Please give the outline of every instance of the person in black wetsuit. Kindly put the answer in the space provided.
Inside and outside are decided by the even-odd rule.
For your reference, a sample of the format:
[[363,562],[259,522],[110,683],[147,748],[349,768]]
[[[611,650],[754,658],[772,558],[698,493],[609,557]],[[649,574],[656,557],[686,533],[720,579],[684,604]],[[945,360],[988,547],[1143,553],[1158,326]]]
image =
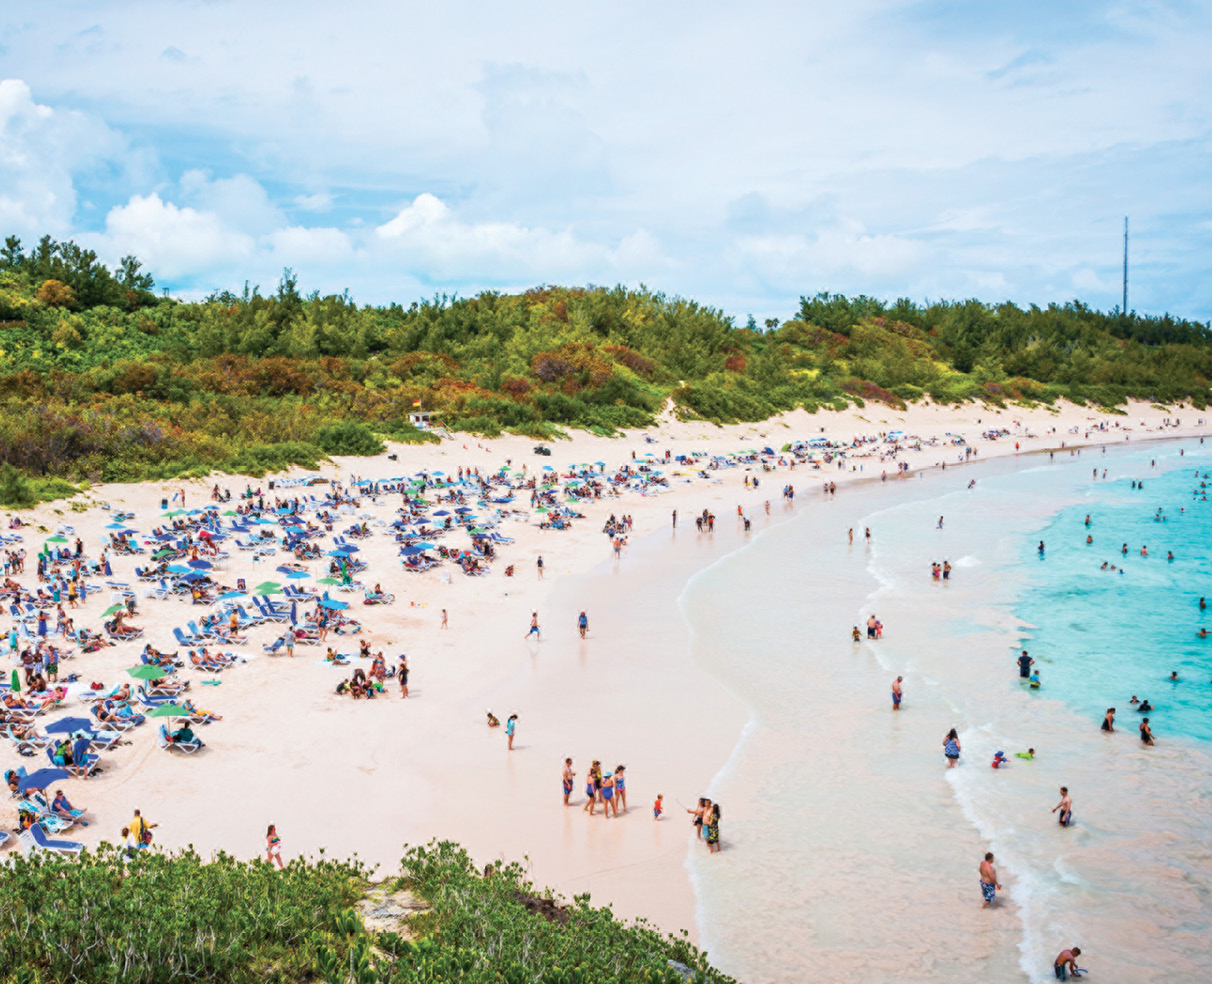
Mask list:
[[1027,651],[1023,650],[1017,660],[1021,678],[1029,678],[1030,674],[1030,667],[1034,664],[1034,660],[1029,656]]

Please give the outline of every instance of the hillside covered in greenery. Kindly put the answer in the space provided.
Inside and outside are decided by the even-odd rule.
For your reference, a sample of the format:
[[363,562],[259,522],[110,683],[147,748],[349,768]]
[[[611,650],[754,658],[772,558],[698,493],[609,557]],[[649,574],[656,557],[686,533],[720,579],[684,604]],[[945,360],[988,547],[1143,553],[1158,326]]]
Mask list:
[[[606,432],[649,425],[669,400],[680,415],[722,422],[762,419],[794,407],[839,409],[874,399],[897,407],[917,399],[1052,402],[1059,398],[1113,408],[1131,398],[1206,406],[1212,379],[1212,332],[1206,323],[1094,311],[1077,302],[1043,308],[964,301],[927,304],[825,294],[804,298],[791,319],[739,326],[718,310],[646,290],[544,287],[511,296],[487,291],[472,298],[438,297],[409,305],[359,306],[347,295],[303,295],[289,270],[270,295],[252,287],[187,303],[155,295],[153,280],[131,256],[111,273],[86,249],[45,238],[30,251],[10,236],[0,257],[0,460],[35,478],[118,481],[203,473],[212,468],[256,474],[337,453],[376,454],[383,438],[425,440],[406,420],[414,404],[438,413],[445,427],[493,435],[505,430],[554,439],[570,427]],[[0,501],[10,501],[17,477],[0,478]]]
[[445,842],[407,850],[399,877],[377,888],[407,891],[425,907],[392,930],[376,930],[359,915],[359,905],[371,888],[369,871],[357,861],[294,860],[281,871],[264,861],[243,862],[222,854],[207,863],[192,851],[170,855],[143,851],[128,861],[112,847],[68,861],[45,855],[13,858],[0,882],[0,984],[173,984],[185,980],[231,984],[667,984],[735,984],[682,936],[663,934],[642,922],[624,923],[582,896],[566,904],[531,886],[519,864],[501,866],[488,877],[480,877],[463,849]]

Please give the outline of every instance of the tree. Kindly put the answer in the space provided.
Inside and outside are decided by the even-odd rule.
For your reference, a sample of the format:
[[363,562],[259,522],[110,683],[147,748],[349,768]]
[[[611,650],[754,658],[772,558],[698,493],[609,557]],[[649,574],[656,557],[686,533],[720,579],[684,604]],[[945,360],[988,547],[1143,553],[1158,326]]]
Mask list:
[[41,303],[49,307],[73,308],[77,302],[73,291],[69,286],[58,280],[49,279],[43,282],[36,295],[36,299]]
[[7,269],[19,269],[22,263],[23,257],[20,239],[16,236],[11,235],[5,238],[3,249],[0,249],[0,268]]
[[142,262],[132,255],[121,257],[117,277],[118,282],[128,290],[141,291],[152,291],[155,285],[153,277],[149,273],[141,272]]

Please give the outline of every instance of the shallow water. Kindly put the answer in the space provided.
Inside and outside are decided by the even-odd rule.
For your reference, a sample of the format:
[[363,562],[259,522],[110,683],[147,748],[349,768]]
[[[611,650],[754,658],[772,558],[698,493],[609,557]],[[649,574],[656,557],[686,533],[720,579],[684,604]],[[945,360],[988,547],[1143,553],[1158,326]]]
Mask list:
[[[1177,513],[1196,461],[1177,458],[1177,444],[1001,462],[841,493],[836,501],[810,501],[800,515],[695,577],[681,599],[694,633],[693,655],[749,705],[752,719],[743,740],[709,792],[723,804],[723,852],[710,858],[694,844],[689,864],[698,891],[701,937],[720,966],[747,982],[921,980],[1048,981],[1056,952],[1077,943],[1099,981],[1212,980],[1206,936],[1212,916],[1207,820],[1212,794],[1212,758],[1203,735],[1212,688],[1194,636],[1195,579],[1209,574],[1207,514],[1156,531],[1151,517],[1159,504]],[[1101,711],[1176,668],[1191,680],[1166,696],[1166,711],[1152,718],[1159,745],[1141,748],[1130,711],[1122,735],[1100,733]],[[1084,545],[1086,511],[1105,540],[1132,521],[1146,524],[1161,553],[1121,576],[1100,573]],[[976,867],[986,850],[994,851],[1005,891],[993,910],[981,910]],[[1014,659],[1020,647],[1031,649],[1043,668],[1044,688],[1032,693],[1020,681]],[[883,640],[853,644],[848,633],[874,609],[886,627]],[[1076,824],[1062,830],[1051,813],[1064,783],[1074,796]],[[940,740],[954,725],[965,749],[959,768],[946,770]],[[905,676],[905,709],[892,713],[888,689],[897,674]],[[955,569],[950,582],[932,581],[929,563],[948,559]],[[997,749],[1012,755],[1007,769],[988,768]],[[1123,488],[1140,475],[1147,483],[1139,495]],[[1030,745],[1038,751],[1031,763],[1012,756]],[[1042,563],[1034,548],[1041,537],[1049,543]],[[1178,626],[1188,636],[1158,641]],[[1131,648],[1115,639],[1136,631]],[[1090,480],[1095,464],[1109,479]]]

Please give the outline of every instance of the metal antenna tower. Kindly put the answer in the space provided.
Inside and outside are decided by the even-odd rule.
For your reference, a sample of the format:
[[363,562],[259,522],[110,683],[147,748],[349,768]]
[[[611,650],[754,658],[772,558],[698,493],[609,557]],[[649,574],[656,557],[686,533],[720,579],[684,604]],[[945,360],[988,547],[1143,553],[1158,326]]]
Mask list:
[[1123,265],[1123,288],[1122,311],[1125,316],[1128,314],[1128,247],[1129,241],[1128,218],[1126,215],[1124,221],[1124,242]]

